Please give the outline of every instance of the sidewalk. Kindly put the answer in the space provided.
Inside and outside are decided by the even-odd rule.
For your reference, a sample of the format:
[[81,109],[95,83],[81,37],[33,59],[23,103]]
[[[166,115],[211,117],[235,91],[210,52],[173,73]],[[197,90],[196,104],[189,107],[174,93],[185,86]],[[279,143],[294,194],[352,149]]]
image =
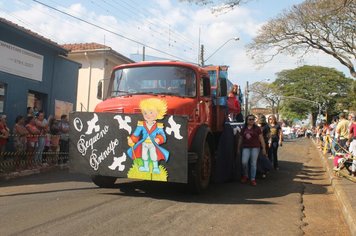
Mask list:
[[19,177],[32,175],[50,171],[56,169],[61,169],[68,168],[68,166],[67,164],[63,164],[57,165],[57,164],[55,165],[43,165],[33,169],[26,169],[19,171],[15,171],[7,173],[0,173],[0,182]]
[[[330,178],[333,189],[340,204],[341,209],[347,224],[348,224],[351,234],[352,235],[356,235],[356,183],[353,182],[342,177],[336,177],[333,172],[333,160],[328,158],[328,157],[323,155],[322,150],[319,150],[320,156],[323,162],[325,168]],[[316,149],[317,147],[313,139]]]

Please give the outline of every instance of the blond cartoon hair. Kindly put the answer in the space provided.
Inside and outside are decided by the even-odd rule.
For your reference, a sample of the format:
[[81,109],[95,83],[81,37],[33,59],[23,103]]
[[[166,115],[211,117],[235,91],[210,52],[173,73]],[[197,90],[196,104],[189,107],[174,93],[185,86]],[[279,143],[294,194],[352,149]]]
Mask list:
[[144,111],[155,110],[158,112],[157,117],[157,119],[163,119],[167,111],[167,102],[164,100],[163,100],[156,98],[149,98],[141,101],[139,106],[142,112]]

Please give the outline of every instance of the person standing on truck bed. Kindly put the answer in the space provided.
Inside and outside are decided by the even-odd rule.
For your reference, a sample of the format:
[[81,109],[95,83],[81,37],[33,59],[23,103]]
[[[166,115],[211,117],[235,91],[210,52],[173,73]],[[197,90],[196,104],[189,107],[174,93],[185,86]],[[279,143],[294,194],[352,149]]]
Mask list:
[[243,117],[241,113],[241,107],[238,96],[239,88],[237,84],[234,84],[231,89],[228,95],[228,104],[229,112],[228,117],[230,121],[236,121],[241,122],[243,121]]
[[[256,118],[254,115],[248,115],[245,120],[245,124],[241,131],[238,146],[239,152],[242,147],[242,167],[243,175],[241,179],[241,183],[246,183],[250,177],[252,187],[256,185],[257,160],[260,150],[265,157],[266,153],[266,148],[262,133],[261,128],[257,126],[255,122]],[[249,161],[250,163],[250,176],[249,173]]]

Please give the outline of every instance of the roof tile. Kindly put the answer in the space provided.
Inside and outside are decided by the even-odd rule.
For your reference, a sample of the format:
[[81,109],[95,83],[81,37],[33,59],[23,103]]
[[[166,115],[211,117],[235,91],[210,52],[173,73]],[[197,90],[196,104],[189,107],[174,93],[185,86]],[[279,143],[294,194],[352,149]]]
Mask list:
[[68,50],[72,52],[77,51],[93,50],[100,49],[110,49],[111,51],[111,47],[110,47],[100,44],[92,42],[93,43],[78,43],[68,44],[64,44],[61,46]]

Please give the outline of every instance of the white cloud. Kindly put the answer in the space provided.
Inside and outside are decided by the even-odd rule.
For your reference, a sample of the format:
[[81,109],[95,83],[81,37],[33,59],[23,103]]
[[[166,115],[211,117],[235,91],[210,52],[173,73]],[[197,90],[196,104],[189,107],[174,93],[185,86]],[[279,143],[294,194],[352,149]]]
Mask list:
[[[145,6],[135,6],[132,14],[128,11],[120,12],[118,8],[110,11],[94,8],[87,0],[82,4],[76,3],[72,4],[66,9],[61,6],[61,10],[67,11],[74,15],[99,25],[124,36],[148,45],[152,47],[190,61],[197,62],[198,56],[199,30],[200,28],[200,43],[204,44],[207,57],[228,40],[236,36],[240,37],[240,41],[228,41],[207,63],[225,64],[230,66],[230,78],[235,82],[243,85],[248,81],[258,81],[266,78],[275,79],[274,73],[284,69],[290,69],[299,66],[297,58],[282,55],[259,70],[251,59],[245,55],[245,45],[250,42],[252,37],[256,35],[258,30],[264,22],[256,20],[254,16],[256,12],[245,5],[227,13],[217,16],[213,15],[209,8],[198,8],[189,4],[177,3],[167,0],[154,0],[139,3]],[[78,43],[91,42],[104,43],[120,53],[127,56],[138,51],[142,52],[142,45],[94,27],[37,4],[21,4],[21,10],[7,8],[1,0],[0,5],[5,6],[5,10],[12,15],[0,11],[0,15],[16,23],[34,31],[59,43]],[[328,56],[321,54],[306,57],[305,62],[327,66],[340,64]],[[146,47],[146,53],[157,57],[169,58],[169,56]],[[339,71],[343,66],[338,66]],[[113,11],[117,15],[112,15]]]
[[171,10],[172,5],[170,0],[155,0],[156,4],[158,4],[162,10]]
[[87,9],[84,7],[79,3],[77,3],[70,5],[70,7],[66,10],[64,9],[66,12],[77,17],[81,17],[87,14]]

